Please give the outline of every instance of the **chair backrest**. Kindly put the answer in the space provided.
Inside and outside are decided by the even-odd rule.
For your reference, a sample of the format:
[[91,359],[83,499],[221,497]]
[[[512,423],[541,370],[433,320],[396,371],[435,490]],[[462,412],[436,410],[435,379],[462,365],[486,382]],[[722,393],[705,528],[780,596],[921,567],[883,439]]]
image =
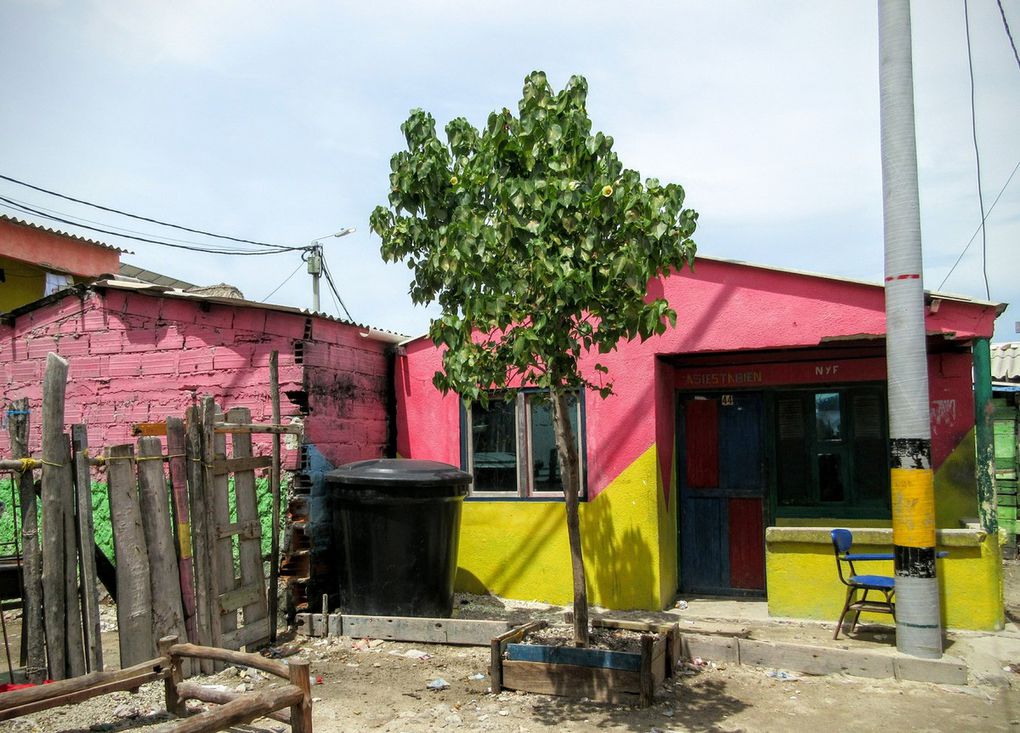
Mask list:
[[855,573],[852,562],[843,557],[851,549],[853,538],[851,531],[846,529],[833,529],[830,534],[834,550],[837,569],[840,581],[848,586],[849,584],[843,573],[843,563],[846,562],[850,568],[850,574],[852,577]]

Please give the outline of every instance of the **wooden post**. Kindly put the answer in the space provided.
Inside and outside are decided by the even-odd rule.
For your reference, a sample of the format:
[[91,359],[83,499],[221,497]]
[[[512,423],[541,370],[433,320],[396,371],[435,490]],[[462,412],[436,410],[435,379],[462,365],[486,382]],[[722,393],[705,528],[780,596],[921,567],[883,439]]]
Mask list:
[[68,451],[64,441],[63,424],[68,362],[54,353],[49,353],[44,377],[42,414],[42,493],[43,549],[42,584],[44,600],[44,617],[51,680],[63,680],[67,676],[66,585],[64,581],[65,569],[64,497],[72,490]]
[[131,445],[118,445],[109,449],[107,457],[109,498],[115,548],[118,595],[117,607],[120,654],[120,664],[122,668],[137,664],[154,656],[155,646],[152,630],[152,601],[149,575],[150,569],[146,548],[135,478],[133,449]]
[[[279,567],[279,539],[281,504],[281,435],[273,434],[271,480],[271,548],[268,596],[268,612],[270,624],[270,643],[275,645],[277,634]],[[278,363],[278,350],[273,350],[270,355],[269,366],[271,400],[272,404],[272,421],[274,425],[280,425],[281,412]]]
[[[30,469],[21,471],[18,480],[21,517],[22,563],[24,590],[23,634],[26,638],[26,669],[28,681],[37,684],[47,677],[41,577],[42,571],[37,513],[38,509],[33,473]],[[26,459],[30,456],[28,448],[29,422],[29,402],[27,398],[13,400],[8,415],[8,424],[12,456],[16,459]]]
[[[171,480],[173,517],[177,547],[178,571],[187,640],[193,643],[200,643],[198,638],[196,614],[196,596],[194,566],[192,547],[190,514],[188,504],[186,454],[186,437],[183,419],[168,417],[166,422],[168,463]],[[193,670],[190,659],[186,669],[189,675]]]
[[649,706],[654,702],[655,686],[654,676],[652,672],[652,666],[654,647],[656,637],[646,634],[641,636],[641,655],[639,675],[639,694],[640,704],[645,707]]
[[309,673],[309,661],[290,661],[289,666],[289,679],[291,683],[302,691],[302,699],[300,703],[293,705],[290,709],[290,721],[292,733],[312,733],[311,684]]
[[[235,503],[237,523],[242,526],[247,525],[253,529],[255,537],[239,537],[240,587],[245,588],[256,587],[258,591],[257,600],[242,607],[243,625],[248,626],[267,617],[265,575],[261,549],[261,525],[258,512],[254,470],[237,470],[234,475]],[[250,434],[232,435],[232,456],[236,459],[250,458],[252,454],[252,440]],[[235,408],[227,412],[227,420],[231,422],[248,423],[251,417],[249,408]],[[249,652],[268,641],[267,635],[259,639],[254,639],[245,647]]]
[[[211,566],[206,491],[202,461],[202,436],[201,413],[195,405],[187,409],[186,440],[186,462],[192,523],[191,537],[195,576],[197,644],[208,646],[212,644],[212,627],[210,601],[212,591],[211,584]],[[202,658],[199,663],[204,674],[212,674],[214,667],[212,660]]]
[[87,428],[82,424],[74,424],[71,430],[75,475],[77,506],[77,544],[81,566],[81,602],[83,617],[87,672],[103,671],[103,658],[98,601],[98,583],[94,551],[95,541],[92,507],[91,478],[89,463]]
[[169,498],[163,460],[162,441],[156,437],[144,437],[137,440],[139,496],[142,522],[148,558],[152,607],[153,635],[156,639],[172,635],[180,637],[186,634],[175,548],[173,543],[170,521]]
[[67,665],[67,673],[69,677],[77,677],[88,673],[85,657],[82,612],[80,597],[78,570],[76,497],[73,481],[74,469],[70,447],[70,434],[63,433],[61,449],[64,453],[67,465],[66,490],[62,495],[62,509],[64,524],[64,596],[66,605],[65,614]]
[[236,613],[222,614],[219,602],[220,595],[235,587],[232,550],[232,541],[230,537],[220,538],[220,528],[230,524],[227,475],[216,476],[212,464],[217,458],[225,460],[225,437],[215,432],[217,417],[216,406],[213,397],[205,396],[202,405],[202,432],[204,483],[206,490],[206,509],[209,519],[208,528],[208,539],[211,559],[210,612],[213,646],[224,647],[223,637],[225,632],[236,630]]
[[178,642],[178,637],[173,635],[161,637],[158,641],[158,651],[160,656],[169,659],[169,673],[165,678],[166,710],[179,717],[183,717],[186,713],[184,702],[178,694],[178,687],[183,681],[182,658],[171,653],[171,647]]

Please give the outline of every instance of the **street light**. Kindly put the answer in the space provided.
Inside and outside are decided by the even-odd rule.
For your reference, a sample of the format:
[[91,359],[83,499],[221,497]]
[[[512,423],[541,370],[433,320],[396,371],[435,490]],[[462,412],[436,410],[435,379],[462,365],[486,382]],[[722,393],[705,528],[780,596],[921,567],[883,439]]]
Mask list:
[[322,271],[322,264],[323,250],[320,241],[329,238],[339,238],[353,233],[357,230],[353,227],[348,227],[336,233],[311,240],[310,244],[306,249],[304,257],[307,263],[307,271],[312,277],[312,288],[313,312],[320,312],[320,296],[319,283]]

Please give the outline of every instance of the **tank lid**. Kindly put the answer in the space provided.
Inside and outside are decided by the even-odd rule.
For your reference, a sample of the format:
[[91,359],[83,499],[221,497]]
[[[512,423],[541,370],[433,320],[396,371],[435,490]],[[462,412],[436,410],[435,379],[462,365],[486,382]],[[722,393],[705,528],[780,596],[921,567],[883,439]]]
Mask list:
[[327,483],[335,483],[347,485],[369,485],[374,487],[389,486],[458,486],[470,484],[472,480],[471,474],[464,472],[449,464],[427,460],[401,459],[370,459],[347,464],[327,473],[325,477]]

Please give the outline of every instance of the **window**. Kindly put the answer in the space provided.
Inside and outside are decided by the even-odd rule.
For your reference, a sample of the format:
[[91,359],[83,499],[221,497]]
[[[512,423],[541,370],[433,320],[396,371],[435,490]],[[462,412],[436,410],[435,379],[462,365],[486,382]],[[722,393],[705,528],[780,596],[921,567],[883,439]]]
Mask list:
[[884,390],[876,385],[818,390],[783,391],[776,394],[775,415],[777,494],[778,507],[816,508],[828,510],[855,507],[881,511],[888,508],[889,500],[889,465],[887,455],[887,423]]
[[[562,476],[555,440],[552,406],[545,391],[520,391],[511,402],[503,400],[501,395],[494,395],[486,408],[476,402],[464,411],[464,468],[473,474],[474,479],[471,490],[472,495],[512,497],[562,497]],[[570,395],[567,400],[570,418],[579,457],[583,455],[581,405],[576,395]],[[578,469],[578,494],[583,493],[583,460]]]

